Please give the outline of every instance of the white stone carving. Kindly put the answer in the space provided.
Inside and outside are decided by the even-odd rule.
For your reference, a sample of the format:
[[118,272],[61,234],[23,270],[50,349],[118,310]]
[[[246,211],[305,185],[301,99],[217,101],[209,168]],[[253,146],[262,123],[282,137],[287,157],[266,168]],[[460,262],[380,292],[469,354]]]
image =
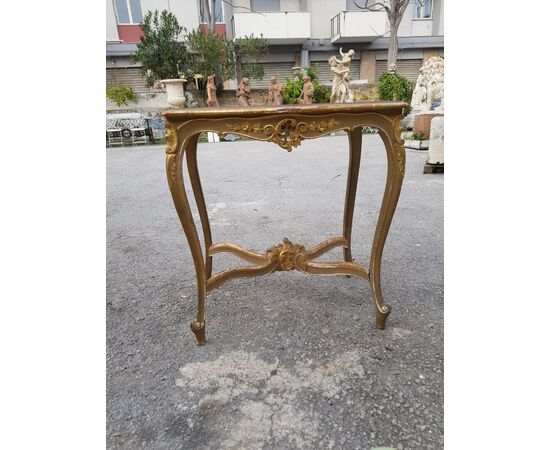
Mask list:
[[340,103],[353,102],[353,93],[351,88],[350,77],[349,79],[351,61],[355,53],[353,49],[350,49],[347,53],[343,53],[342,48],[340,48],[340,54],[343,60],[338,60],[335,56],[331,56],[329,62],[333,79],[331,97],[331,103]]
[[441,100],[441,104],[435,110],[439,112],[443,112],[444,106],[444,59],[440,56],[433,56],[422,65],[413,94],[411,101],[411,106],[412,112],[426,112],[430,111],[435,100]]
[[430,133],[430,137],[428,153],[428,158],[427,163],[432,164],[444,164],[444,117],[434,117],[431,122]]

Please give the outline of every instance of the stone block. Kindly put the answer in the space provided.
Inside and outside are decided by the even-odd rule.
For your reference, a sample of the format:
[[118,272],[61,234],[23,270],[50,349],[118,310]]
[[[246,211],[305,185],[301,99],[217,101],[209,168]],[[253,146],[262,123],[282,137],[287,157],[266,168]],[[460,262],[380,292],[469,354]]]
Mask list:
[[430,133],[430,137],[427,164],[444,164],[444,117],[434,117],[431,122]]

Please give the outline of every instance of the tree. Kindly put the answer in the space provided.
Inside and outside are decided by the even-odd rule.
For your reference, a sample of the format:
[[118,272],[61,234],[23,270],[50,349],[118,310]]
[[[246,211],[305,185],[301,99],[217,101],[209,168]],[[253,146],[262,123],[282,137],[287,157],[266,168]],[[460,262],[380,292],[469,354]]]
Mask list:
[[138,45],[136,54],[132,57],[132,61],[141,64],[140,73],[145,77],[148,88],[153,85],[155,81],[163,79],[178,78],[180,70],[186,62],[188,54],[184,43],[177,40],[184,28],[180,26],[175,15],[168,11],[164,10],[160,13],[156,10],[153,12],[149,11],[144,17],[143,22],[140,26],[143,32]]
[[[397,62],[398,42],[397,32],[406,9],[408,5],[411,1],[417,4],[423,5],[423,0],[354,0],[355,5],[360,8],[370,11],[385,11],[389,22],[390,34],[388,49],[388,58],[387,65],[388,71],[395,71]],[[357,3],[362,3],[362,6]]]
[[[262,34],[259,39],[252,34],[251,36],[244,36],[235,46],[235,61],[236,77],[239,81],[243,77],[253,78],[258,80],[263,78],[264,72],[263,65],[260,64],[260,59],[269,53],[267,41]],[[208,33],[215,33],[215,10],[216,0],[199,0],[199,7],[206,22]],[[217,0],[228,5],[233,8],[239,8],[254,12],[250,8],[240,5],[235,5],[231,2],[227,0]],[[243,58],[248,61],[245,66],[243,72],[241,69]],[[219,75],[216,71],[216,78],[218,81]]]
[[235,72],[235,50],[233,42],[226,39],[225,37],[198,28],[189,32],[186,31],[185,40],[190,52],[189,58],[191,71],[196,74],[200,74],[206,77],[211,74],[216,74],[216,85],[220,86],[224,81],[233,77]]
[[[252,35],[241,38],[236,45],[237,78],[246,77],[259,80],[263,79],[264,73],[264,66],[260,63],[261,59],[269,53],[267,40],[263,38],[263,34],[261,34],[259,38]],[[240,73],[240,64],[243,59],[246,59],[247,63],[243,66],[242,74]]]

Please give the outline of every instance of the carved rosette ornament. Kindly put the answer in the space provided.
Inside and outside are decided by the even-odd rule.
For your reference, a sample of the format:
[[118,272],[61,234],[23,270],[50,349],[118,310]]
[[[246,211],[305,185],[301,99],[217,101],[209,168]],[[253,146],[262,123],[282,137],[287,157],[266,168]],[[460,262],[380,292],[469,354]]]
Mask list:
[[[324,133],[335,129],[341,124],[332,118],[327,121],[323,120],[319,122],[313,121],[308,123],[304,122],[299,122],[295,119],[285,119],[278,122],[275,126],[270,124],[266,125],[254,124],[247,122],[236,124],[226,124],[227,128],[231,131],[238,134],[248,135],[252,137],[275,143],[289,152],[300,145],[301,141],[307,138],[303,133],[312,132]],[[221,135],[226,135],[228,132],[222,132]]]
[[297,269],[304,270],[307,263],[307,255],[305,247],[302,245],[293,243],[288,239],[284,237],[283,242],[272,247],[267,252],[267,260],[278,263],[275,270],[284,271],[288,271]]

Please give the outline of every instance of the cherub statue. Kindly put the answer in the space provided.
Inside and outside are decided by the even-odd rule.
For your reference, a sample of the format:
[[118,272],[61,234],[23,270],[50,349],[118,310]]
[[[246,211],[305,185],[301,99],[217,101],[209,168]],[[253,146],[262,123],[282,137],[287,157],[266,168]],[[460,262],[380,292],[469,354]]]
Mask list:
[[238,100],[238,106],[251,106],[251,96],[249,80],[247,77],[243,77],[240,83],[236,92],[236,96]]
[[313,99],[314,87],[310,76],[304,75],[303,79],[304,81],[302,91],[298,100],[298,104],[313,104]]
[[282,105],[283,101],[283,88],[281,84],[277,82],[277,78],[274,76],[271,77],[271,82],[268,88],[268,95],[265,102],[269,105]]
[[219,104],[217,100],[216,88],[214,80],[214,75],[209,75],[207,78],[207,84],[206,88],[207,94],[206,105],[209,107],[219,107]]

